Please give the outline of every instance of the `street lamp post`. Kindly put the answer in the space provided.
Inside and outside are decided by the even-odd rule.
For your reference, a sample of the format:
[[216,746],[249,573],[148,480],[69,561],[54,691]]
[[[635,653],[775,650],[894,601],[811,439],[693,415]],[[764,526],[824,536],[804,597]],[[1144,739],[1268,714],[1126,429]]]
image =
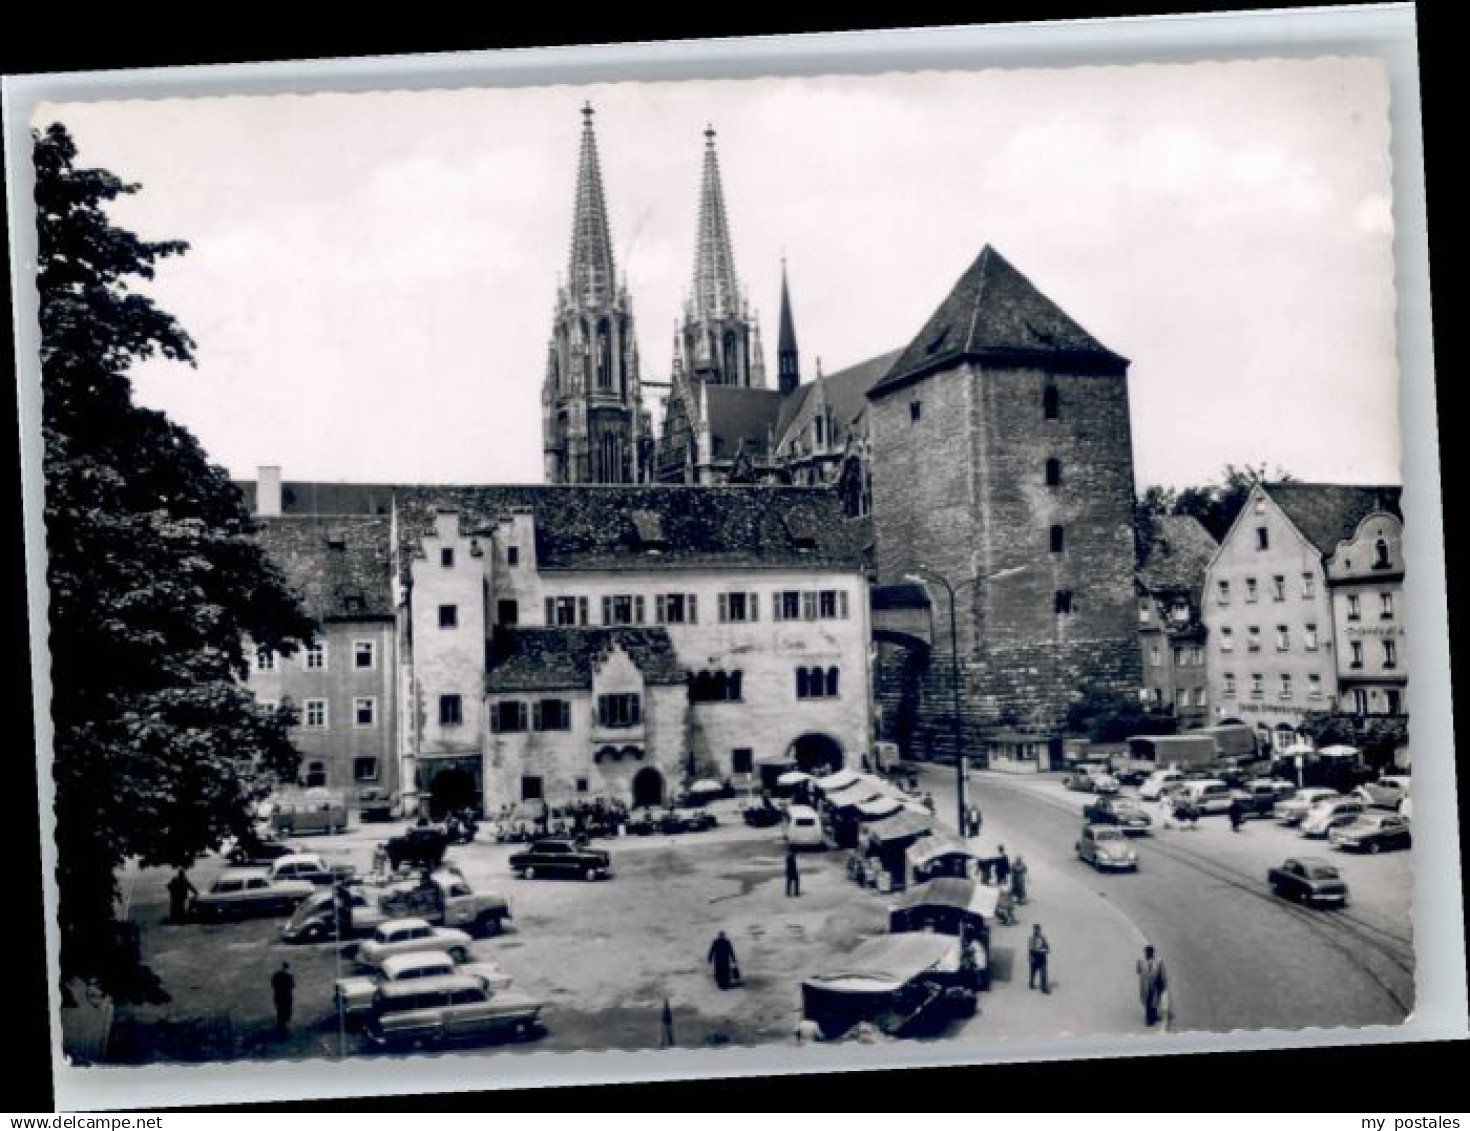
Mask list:
[[982,577],[974,577],[954,585],[943,575],[924,567],[914,567],[914,572],[906,575],[906,579],[922,585],[928,580],[938,581],[945,588],[949,604],[951,658],[952,738],[956,761],[956,802],[957,830],[962,837],[967,829],[967,786],[965,772],[966,762],[961,743],[960,689],[956,602],[957,593],[963,589],[1022,572],[1025,566],[1007,568]]

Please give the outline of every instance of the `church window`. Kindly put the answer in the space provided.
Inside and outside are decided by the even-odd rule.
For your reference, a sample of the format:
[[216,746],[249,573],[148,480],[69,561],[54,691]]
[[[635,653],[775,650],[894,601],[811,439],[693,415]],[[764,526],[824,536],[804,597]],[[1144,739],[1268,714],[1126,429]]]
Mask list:
[[737,340],[734,332],[728,332],[724,335],[723,344],[723,379],[726,384],[741,384],[739,372]]
[[597,368],[596,380],[598,389],[609,389],[613,386],[612,373],[612,349],[610,329],[608,321],[604,319],[598,322],[596,344],[597,348],[596,361]]
[[1059,418],[1059,393],[1055,386],[1047,385],[1043,391],[1043,407],[1045,419],[1051,420]]
[[1060,486],[1062,478],[1062,471],[1060,459],[1050,458],[1046,460],[1045,481],[1048,487]]

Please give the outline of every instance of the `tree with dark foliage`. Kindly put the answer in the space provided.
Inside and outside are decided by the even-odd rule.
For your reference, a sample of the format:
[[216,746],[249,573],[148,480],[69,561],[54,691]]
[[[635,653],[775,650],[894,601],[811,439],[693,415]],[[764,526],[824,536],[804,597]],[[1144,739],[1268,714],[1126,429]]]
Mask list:
[[167,1000],[160,981],[141,961],[136,930],[120,913],[118,871],[129,859],[145,866],[183,867],[250,825],[250,804],[274,776],[293,777],[299,757],[288,739],[291,712],[260,707],[248,690],[245,640],[288,655],[315,630],[253,537],[253,526],[238,491],[187,431],[133,402],[129,369],[144,358],[162,357],[193,365],[194,342],[174,318],[131,289],[133,279],[153,279],[155,262],[188,249],[182,241],[147,242],[109,222],[105,205],[138,189],[104,170],[76,168],[76,147],[64,126],[35,134],[44,455],[58,891],[62,982],[77,979],[118,1002]]
[[1177,490],[1156,485],[1149,486],[1135,505],[1135,523],[1140,561],[1146,556],[1154,535],[1156,518],[1166,514],[1193,515],[1217,541],[1223,540],[1243,507],[1253,487],[1261,482],[1293,482],[1295,477],[1278,467],[1271,473],[1265,464],[1240,466],[1229,464],[1223,469],[1219,481]]

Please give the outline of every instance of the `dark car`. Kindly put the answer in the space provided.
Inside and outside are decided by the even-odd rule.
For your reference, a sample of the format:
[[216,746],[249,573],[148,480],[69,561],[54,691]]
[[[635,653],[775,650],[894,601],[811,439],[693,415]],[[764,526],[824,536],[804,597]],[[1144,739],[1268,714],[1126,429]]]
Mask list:
[[666,831],[677,832],[702,832],[716,827],[718,822],[714,814],[700,808],[677,808],[669,811],[665,819]]
[[773,827],[781,823],[783,816],[783,812],[779,807],[769,804],[761,804],[747,807],[742,814],[743,819],[746,824],[755,828],[764,828]]
[[1268,872],[1268,882],[1275,893],[1285,898],[1311,903],[1346,905],[1349,897],[1348,887],[1335,865],[1317,858],[1305,857],[1288,859]]
[[1243,787],[1232,790],[1232,799],[1238,802],[1244,816],[1273,818],[1276,804],[1289,798],[1296,792],[1296,787],[1289,782],[1278,779],[1260,779],[1247,782]]
[[280,858],[298,853],[301,850],[289,842],[253,836],[239,838],[229,850],[226,857],[230,865],[237,867],[268,867]]
[[585,880],[605,879],[611,872],[611,859],[609,854],[602,850],[583,847],[570,840],[541,840],[532,844],[528,850],[512,854],[508,860],[509,867],[518,877],[529,879],[548,876],[579,877]]
[[416,868],[432,870],[441,864],[451,839],[443,826],[422,825],[410,829],[403,835],[389,839],[384,846],[390,865],[395,871],[406,863]]
[[1085,823],[1101,825],[1115,825],[1126,833],[1146,833],[1152,825],[1152,819],[1137,802],[1130,799],[1117,797],[1102,797],[1083,808],[1082,815]]
[[1328,835],[1333,846],[1340,849],[1375,854],[1385,850],[1411,848],[1412,840],[1409,822],[1395,813],[1365,813],[1351,823],[1332,828]]

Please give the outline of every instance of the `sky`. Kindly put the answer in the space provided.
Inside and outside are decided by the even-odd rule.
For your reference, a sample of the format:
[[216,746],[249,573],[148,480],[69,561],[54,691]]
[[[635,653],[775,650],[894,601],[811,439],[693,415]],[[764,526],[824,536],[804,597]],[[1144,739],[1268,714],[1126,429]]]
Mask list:
[[567,266],[583,101],[592,102],[616,262],[632,293],[643,379],[668,380],[674,325],[691,280],[704,129],[715,128],[737,272],[763,328],[767,369],[774,382],[781,260],[786,259],[804,380],[906,345],[987,243],[1108,347],[1128,358],[1136,482],[1181,486],[1217,478],[1224,464],[1270,464],[1307,481],[1400,481],[1387,81],[1379,62],[1344,58],[490,89],[122,101],[41,106],[34,124],[63,120],[79,145],[79,165],[105,167],[144,188],[113,206],[113,219],[147,238],[188,240],[189,254],[166,262],[146,290],[198,340],[198,368],[152,361],[134,370],[137,398],[192,429],[215,460],[241,479],[272,463],[289,479],[413,482],[541,482],[541,393],[556,287]]

